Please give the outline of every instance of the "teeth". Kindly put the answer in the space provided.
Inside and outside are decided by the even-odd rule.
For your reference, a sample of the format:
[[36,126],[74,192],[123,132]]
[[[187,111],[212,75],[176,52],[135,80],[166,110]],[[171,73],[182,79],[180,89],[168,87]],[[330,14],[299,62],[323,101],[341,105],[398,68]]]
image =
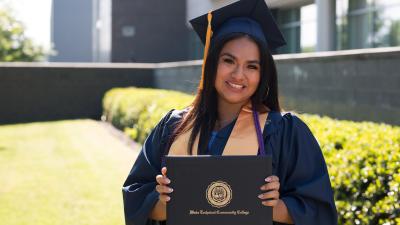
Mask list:
[[232,87],[237,89],[241,89],[245,86],[242,85],[239,85],[228,82],[227,83]]

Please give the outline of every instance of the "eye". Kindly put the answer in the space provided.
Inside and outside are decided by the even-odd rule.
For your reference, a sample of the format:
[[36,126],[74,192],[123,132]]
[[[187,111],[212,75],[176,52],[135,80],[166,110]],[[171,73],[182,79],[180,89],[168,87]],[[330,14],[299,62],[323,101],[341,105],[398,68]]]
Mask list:
[[254,70],[258,70],[258,66],[256,65],[249,65],[248,68]]
[[223,62],[230,64],[233,64],[234,62],[232,59],[228,58],[223,58]]

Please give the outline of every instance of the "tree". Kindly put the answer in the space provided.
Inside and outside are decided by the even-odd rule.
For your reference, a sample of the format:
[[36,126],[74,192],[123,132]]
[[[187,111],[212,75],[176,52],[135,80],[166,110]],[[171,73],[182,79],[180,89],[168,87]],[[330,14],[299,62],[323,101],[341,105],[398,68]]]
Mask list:
[[46,53],[42,47],[34,44],[30,38],[26,37],[25,32],[25,28],[22,23],[13,18],[10,13],[4,10],[0,9],[0,61],[6,62],[19,61],[39,61],[43,60],[46,55]]
[[398,21],[393,21],[391,25],[390,31],[388,35],[389,42],[390,46],[396,46],[400,45],[400,20],[396,20]]

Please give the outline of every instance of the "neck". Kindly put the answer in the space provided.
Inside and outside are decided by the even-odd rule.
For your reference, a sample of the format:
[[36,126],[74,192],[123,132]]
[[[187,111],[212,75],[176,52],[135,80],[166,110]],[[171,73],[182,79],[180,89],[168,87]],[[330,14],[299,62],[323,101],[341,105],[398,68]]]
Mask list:
[[219,100],[218,103],[218,116],[217,120],[216,129],[218,130],[224,127],[233,121],[239,114],[241,110],[245,103],[239,103],[235,104],[227,103],[229,102]]

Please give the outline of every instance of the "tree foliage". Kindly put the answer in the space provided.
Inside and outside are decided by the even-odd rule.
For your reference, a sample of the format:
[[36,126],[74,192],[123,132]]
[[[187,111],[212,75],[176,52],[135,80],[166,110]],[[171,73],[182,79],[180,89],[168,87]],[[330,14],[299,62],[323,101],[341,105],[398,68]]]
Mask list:
[[23,24],[12,17],[12,15],[7,11],[0,9],[0,61],[6,62],[19,61],[23,61],[27,62],[32,61],[39,61],[43,60],[46,54],[45,50],[41,46],[35,45],[31,39],[26,36],[25,32],[25,28]]

